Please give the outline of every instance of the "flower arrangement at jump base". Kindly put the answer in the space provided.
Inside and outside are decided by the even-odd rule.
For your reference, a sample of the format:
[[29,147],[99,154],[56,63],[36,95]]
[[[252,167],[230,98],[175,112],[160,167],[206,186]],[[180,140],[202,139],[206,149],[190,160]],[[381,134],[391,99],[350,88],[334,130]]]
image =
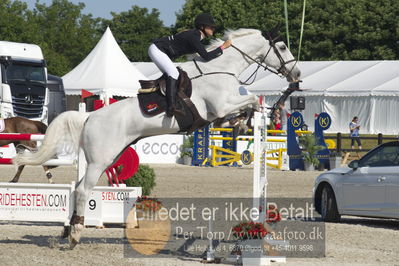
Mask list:
[[138,197],[135,204],[137,210],[141,210],[143,212],[155,212],[159,211],[162,207],[162,205],[160,201],[155,198],[151,198],[146,196],[141,196],[143,197]]
[[233,236],[240,240],[251,239],[261,239],[265,237],[268,233],[266,229],[262,223],[250,221],[251,222],[243,222],[239,224],[232,228]]
[[281,214],[280,214],[278,209],[277,209],[276,205],[272,204],[270,204],[268,209],[266,213],[266,222],[269,224],[277,223],[277,222],[281,221]]
[[243,222],[237,225],[232,228],[233,236],[238,240],[231,252],[231,256],[237,256],[237,262],[240,256],[242,260],[252,257],[257,253],[259,257],[263,252],[262,244],[264,238],[268,233],[267,229],[265,228],[263,223],[250,221],[251,222]]
[[[237,225],[232,228],[233,236],[240,240],[247,239],[261,239],[265,237],[268,233],[267,229],[265,228],[263,223],[250,221],[251,222],[243,222]],[[278,222],[282,219],[280,212],[275,204],[268,204],[268,209],[266,212],[265,222],[269,224],[274,224]]]

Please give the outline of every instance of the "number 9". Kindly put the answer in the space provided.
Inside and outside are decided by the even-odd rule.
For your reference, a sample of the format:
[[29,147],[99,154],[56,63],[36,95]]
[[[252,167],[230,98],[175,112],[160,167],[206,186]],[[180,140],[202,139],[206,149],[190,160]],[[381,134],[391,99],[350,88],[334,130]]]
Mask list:
[[92,199],[92,200],[89,201],[89,208],[90,210],[94,210],[96,207],[96,201]]

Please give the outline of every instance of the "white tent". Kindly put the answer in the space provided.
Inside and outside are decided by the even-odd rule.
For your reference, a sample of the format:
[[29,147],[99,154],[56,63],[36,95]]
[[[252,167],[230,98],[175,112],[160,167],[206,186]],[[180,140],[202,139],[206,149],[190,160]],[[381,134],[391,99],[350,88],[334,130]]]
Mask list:
[[[299,85],[306,90],[292,94],[294,96],[306,96],[306,108],[303,112],[304,118],[310,129],[314,129],[314,113],[327,112],[332,118],[332,124],[328,132],[333,133],[337,132],[348,133],[349,129],[348,125],[354,116],[358,116],[361,124],[361,133],[368,134],[374,134],[378,133],[399,135],[399,120],[396,116],[399,112],[399,61],[314,61],[308,62],[299,62],[303,82]],[[288,86],[287,81],[271,73],[260,70],[256,81],[251,85],[247,87],[252,93],[269,96],[265,99],[268,104],[273,104]],[[252,65],[242,76],[244,77],[253,71],[256,66]],[[289,99],[285,104],[289,109]]]
[[112,34],[108,27],[101,39],[90,53],[82,62],[66,75],[62,77],[66,95],[80,95],[82,88],[98,95],[131,97],[137,95],[137,91],[140,86],[138,80],[143,79],[147,79],[143,74],[134,67],[120,48]]
[[[306,90],[292,94],[294,96],[306,96],[306,108],[302,113],[306,122],[312,131],[314,127],[314,113],[327,112],[332,118],[332,125],[327,132],[332,133],[340,132],[349,133],[349,123],[354,116],[358,116],[361,124],[360,134],[374,134],[378,133],[399,135],[399,120],[397,114],[399,114],[399,61],[304,61],[299,63],[302,81],[300,87]],[[259,69],[254,83],[246,87],[250,92],[259,95],[266,95],[266,101],[267,105],[273,105],[288,86],[287,80],[265,70]],[[160,76],[156,67],[151,63],[133,63],[137,68],[152,77]],[[244,81],[256,70],[256,65],[252,65],[240,75],[240,80]],[[289,110],[289,98],[285,104]]]

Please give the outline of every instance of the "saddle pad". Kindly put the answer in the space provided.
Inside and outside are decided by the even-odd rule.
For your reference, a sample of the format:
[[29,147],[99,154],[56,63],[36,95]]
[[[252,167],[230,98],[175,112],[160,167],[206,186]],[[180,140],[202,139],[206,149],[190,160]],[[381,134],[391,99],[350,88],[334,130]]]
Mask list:
[[151,93],[144,93],[146,94],[140,93],[138,94],[138,98],[141,110],[146,114],[150,116],[154,116],[159,114],[165,111],[167,107],[165,95],[164,97],[160,92],[160,90],[157,90]]
[[[161,94],[159,90],[155,91],[157,92],[142,94],[138,94],[139,103],[141,111],[145,114],[150,116],[154,116],[163,112],[166,111],[167,106],[166,101],[166,97]],[[176,119],[180,128],[180,132],[186,132],[190,128],[194,121],[193,115],[190,109],[181,98],[177,97],[176,102],[177,100],[176,106],[180,109],[186,114],[182,116],[175,116]]]
[[5,129],[5,124],[4,119],[0,118],[0,133],[4,131]]
[[[163,94],[161,90],[157,90],[149,93],[147,90],[146,93],[139,93],[137,97],[138,97],[140,108],[143,113],[150,116],[154,116],[166,111],[167,107],[166,98]],[[176,94],[176,102],[177,108],[184,111],[185,115],[175,117],[178,123],[180,128],[180,132],[185,132],[190,129],[191,126],[194,122],[194,116],[191,110],[181,98]],[[190,99],[192,92],[192,87],[190,79],[188,77],[187,73],[178,68],[180,74],[177,82],[178,84],[178,88],[184,88],[184,92]]]

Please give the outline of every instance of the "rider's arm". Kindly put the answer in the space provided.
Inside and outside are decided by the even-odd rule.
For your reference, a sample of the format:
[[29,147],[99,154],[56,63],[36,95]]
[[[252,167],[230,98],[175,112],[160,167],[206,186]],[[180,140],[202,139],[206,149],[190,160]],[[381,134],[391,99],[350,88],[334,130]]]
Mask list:
[[199,39],[193,38],[191,42],[196,51],[205,61],[209,61],[223,54],[222,48],[220,47],[208,52],[205,48],[203,44],[201,43]]

